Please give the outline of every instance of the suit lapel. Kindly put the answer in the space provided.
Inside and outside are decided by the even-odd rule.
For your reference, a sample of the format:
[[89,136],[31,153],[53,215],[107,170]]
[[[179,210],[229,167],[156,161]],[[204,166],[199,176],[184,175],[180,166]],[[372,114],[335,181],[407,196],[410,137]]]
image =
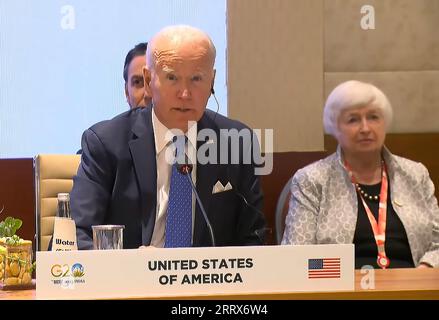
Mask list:
[[[218,164],[210,164],[210,163],[202,165],[197,161],[196,188],[209,219],[212,223],[211,213],[209,207],[212,197],[212,190],[214,185],[218,180],[220,165]],[[195,246],[205,245],[203,239],[209,238],[209,235],[203,215],[198,204],[196,204],[194,229],[193,244]],[[219,137],[219,130],[213,121],[205,113],[198,123],[197,128],[198,132],[203,129],[210,129],[214,130],[217,137]],[[217,150],[217,161],[219,161],[219,141],[216,141],[215,147]],[[197,152],[200,147],[208,141],[197,141]],[[215,234],[215,228],[212,224],[213,230]]]
[[142,245],[149,245],[151,240],[152,235],[155,222],[156,212],[156,195],[157,171],[155,145],[151,114],[151,106],[139,111],[139,115],[135,121],[132,129],[134,136],[129,143],[130,150],[133,162],[138,185],[140,189],[140,196],[142,215],[141,223],[142,231]]

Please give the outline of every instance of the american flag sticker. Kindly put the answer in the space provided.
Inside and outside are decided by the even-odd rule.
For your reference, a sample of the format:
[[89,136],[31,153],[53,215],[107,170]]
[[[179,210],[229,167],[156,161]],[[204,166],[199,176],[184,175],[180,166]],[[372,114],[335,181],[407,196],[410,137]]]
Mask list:
[[340,258],[320,258],[318,259],[308,259],[308,279],[329,278],[340,278]]

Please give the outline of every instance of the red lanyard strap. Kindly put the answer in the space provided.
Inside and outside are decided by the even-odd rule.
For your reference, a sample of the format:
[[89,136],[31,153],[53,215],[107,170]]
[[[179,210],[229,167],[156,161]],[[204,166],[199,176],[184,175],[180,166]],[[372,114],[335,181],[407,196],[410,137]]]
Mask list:
[[[377,264],[383,269],[387,268],[391,262],[386,255],[385,250],[385,242],[386,238],[385,234],[386,230],[387,206],[388,189],[388,185],[387,170],[385,163],[383,161],[382,166],[382,171],[380,197],[378,215],[378,223],[376,220],[369,207],[364,199],[363,195],[355,188],[360,196],[374,234],[374,236],[378,251]],[[345,160],[345,166],[348,171],[351,178],[351,182],[356,186],[357,182],[348,163]]]

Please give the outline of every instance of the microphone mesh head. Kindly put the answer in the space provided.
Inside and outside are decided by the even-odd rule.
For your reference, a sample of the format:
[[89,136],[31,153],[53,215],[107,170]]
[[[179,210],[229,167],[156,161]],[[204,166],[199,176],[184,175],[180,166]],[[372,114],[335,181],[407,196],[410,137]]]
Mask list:
[[192,165],[188,164],[181,164],[180,166],[179,164],[178,170],[180,173],[184,175],[189,174],[191,173],[193,168]]

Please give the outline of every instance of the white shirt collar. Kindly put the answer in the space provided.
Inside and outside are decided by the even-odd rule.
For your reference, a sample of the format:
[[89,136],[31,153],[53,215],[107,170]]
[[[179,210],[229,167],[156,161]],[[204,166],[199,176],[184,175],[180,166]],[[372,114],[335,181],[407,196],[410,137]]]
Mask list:
[[[166,140],[167,134],[170,130],[162,123],[160,121],[155,114],[154,107],[152,107],[152,122],[154,134],[156,154],[159,154],[172,139],[171,137],[176,136],[173,133],[172,136],[167,136],[171,138]],[[191,145],[194,151],[196,150],[197,136],[197,122],[195,122],[193,126],[189,128],[188,132],[185,133],[190,143],[188,146]]]

